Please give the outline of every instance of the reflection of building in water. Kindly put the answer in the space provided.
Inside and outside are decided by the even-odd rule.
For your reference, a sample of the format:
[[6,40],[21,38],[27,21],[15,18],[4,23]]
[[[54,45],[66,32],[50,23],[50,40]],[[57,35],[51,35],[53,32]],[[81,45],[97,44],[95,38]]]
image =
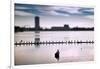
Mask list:
[[35,42],[34,40],[35,44],[36,42],[35,47],[39,47],[40,37],[40,32],[38,31],[39,32],[35,32]]
[[37,32],[40,28],[39,17],[37,16],[35,16],[35,29]]
[[39,30],[40,28],[39,17],[37,16],[35,16],[35,37],[34,41],[35,39],[34,43],[35,41],[35,46],[38,47],[39,47],[40,38],[40,34]]

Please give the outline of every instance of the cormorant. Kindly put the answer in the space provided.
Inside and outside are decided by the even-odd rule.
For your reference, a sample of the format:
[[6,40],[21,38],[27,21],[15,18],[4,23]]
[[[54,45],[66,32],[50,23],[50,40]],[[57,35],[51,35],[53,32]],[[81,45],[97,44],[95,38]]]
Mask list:
[[55,58],[59,61],[59,54],[60,54],[58,49],[55,54]]

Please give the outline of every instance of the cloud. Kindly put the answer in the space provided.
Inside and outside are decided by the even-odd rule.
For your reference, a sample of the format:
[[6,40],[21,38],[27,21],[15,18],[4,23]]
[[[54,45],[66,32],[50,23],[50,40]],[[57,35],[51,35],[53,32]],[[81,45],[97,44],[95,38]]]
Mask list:
[[19,14],[21,15],[25,14],[29,14],[33,15],[31,14],[38,15],[50,15],[57,16],[55,15],[66,16],[87,16],[91,15],[89,16],[94,15],[94,9],[92,8],[88,8],[78,7],[74,7],[60,6],[54,6],[40,5],[35,5],[27,4],[29,5],[25,4],[16,4],[15,7],[16,5],[15,10],[16,11],[18,11],[16,12],[21,11]]
[[66,12],[71,14],[75,13],[73,14],[78,13],[80,12],[78,10],[81,8],[75,7],[56,7],[59,8],[55,10]]
[[79,11],[84,15],[94,15],[94,9],[92,8],[81,8]]
[[26,10],[30,9],[27,7],[17,6],[14,8],[19,9],[28,9]]
[[85,18],[88,18],[93,20],[94,18],[94,16],[90,15],[89,16],[85,16]]
[[33,14],[22,11],[15,11],[15,15],[20,16],[33,16]]
[[39,12],[40,15],[55,15],[53,16],[58,15],[68,16],[68,14],[66,14],[60,13],[55,10],[58,10],[52,7],[44,7],[46,8],[41,7],[37,7],[35,8],[37,12]]

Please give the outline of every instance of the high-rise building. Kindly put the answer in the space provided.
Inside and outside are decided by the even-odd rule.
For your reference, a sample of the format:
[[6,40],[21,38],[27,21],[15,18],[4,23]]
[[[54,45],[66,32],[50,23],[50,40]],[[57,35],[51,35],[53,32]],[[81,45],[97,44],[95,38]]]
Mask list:
[[40,29],[39,18],[38,16],[35,16],[35,30],[39,30]]

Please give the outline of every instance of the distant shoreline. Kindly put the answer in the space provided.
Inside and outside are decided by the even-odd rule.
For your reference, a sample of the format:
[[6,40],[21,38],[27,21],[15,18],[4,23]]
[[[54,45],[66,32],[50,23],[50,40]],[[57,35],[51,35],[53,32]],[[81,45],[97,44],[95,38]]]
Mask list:
[[[23,32],[55,32],[55,31],[17,31],[17,32],[14,33]],[[66,31],[61,31],[62,32],[67,32],[74,31],[74,32],[81,31],[79,32],[84,31],[85,30],[83,30],[79,31],[81,30],[78,30],[76,31],[77,30],[73,31],[75,30],[70,30]],[[85,31],[95,31],[93,30],[86,30]],[[57,32],[61,32],[60,31],[56,31]]]
[[15,30],[13,31],[18,32],[31,31],[35,31],[33,32],[38,31],[94,31],[94,27],[89,27],[91,28],[87,27],[88,28],[82,27],[76,27],[70,28],[69,26],[65,27],[67,26],[61,27],[53,27],[49,29],[50,28],[46,28],[44,29],[40,27],[41,28],[29,28],[16,26],[14,28]]

